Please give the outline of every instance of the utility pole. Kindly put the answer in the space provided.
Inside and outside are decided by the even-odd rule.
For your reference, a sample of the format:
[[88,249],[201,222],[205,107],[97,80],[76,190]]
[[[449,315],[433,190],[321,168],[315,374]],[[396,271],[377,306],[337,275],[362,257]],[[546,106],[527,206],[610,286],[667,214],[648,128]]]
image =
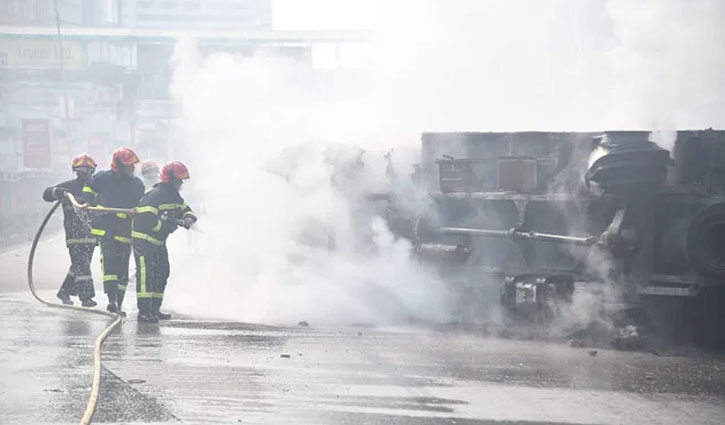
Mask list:
[[[61,31],[61,23],[58,0],[54,0],[55,16],[57,34],[58,50],[58,58],[61,77],[61,81],[63,93],[64,113],[62,117],[61,117],[65,131],[66,142],[70,143],[73,139],[69,105],[69,101],[64,60],[65,53],[63,47],[63,43]],[[51,153],[50,167],[53,168],[53,154],[57,147],[57,146],[54,134],[52,140],[55,142],[51,144],[50,155]]]
[[59,63],[61,75],[61,80],[63,89],[64,101],[65,110],[64,117],[66,121],[70,119],[69,114],[69,103],[67,87],[65,70],[64,63],[64,54],[62,38],[61,31],[61,22],[60,18],[58,0],[54,0],[55,14],[56,27],[57,33],[57,38],[59,55]]

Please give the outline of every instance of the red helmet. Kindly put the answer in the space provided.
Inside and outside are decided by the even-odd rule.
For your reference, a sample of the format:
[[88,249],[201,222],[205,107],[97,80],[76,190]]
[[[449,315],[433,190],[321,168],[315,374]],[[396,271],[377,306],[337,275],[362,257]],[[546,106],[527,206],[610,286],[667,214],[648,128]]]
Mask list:
[[74,158],[72,162],[72,169],[75,170],[80,167],[89,167],[95,170],[97,164],[95,160],[91,156],[86,153],[82,153]]
[[186,166],[182,163],[178,161],[173,161],[166,164],[162,169],[160,177],[163,182],[169,182],[174,179],[180,180],[189,179],[190,177],[189,172]]
[[158,175],[159,171],[158,163],[152,160],[146,160],[141,163],[141,174],[145,176],[154,175]]
[[117,149],[113,152],[112,157],[111,169],[114,171],[119,171],[119,165],[128,166],[134,165],[139,162],[139,159],[135,152],[129,148],[123,147]]

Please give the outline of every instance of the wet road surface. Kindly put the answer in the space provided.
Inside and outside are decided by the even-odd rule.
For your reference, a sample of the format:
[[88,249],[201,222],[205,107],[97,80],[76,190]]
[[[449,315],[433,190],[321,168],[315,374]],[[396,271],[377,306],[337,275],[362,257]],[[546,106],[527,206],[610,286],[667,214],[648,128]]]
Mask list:
[[[552,424],[722,424],[725,417],[725,359],[718,355],[658,356],[653,354],[572,348],[565,344],[495,339],[469,332],[404,329],[277,327],[179,318],[159,325],[138,324],[132,312],[119,331],[111,336],[104,346],[104,369],[100,401],[95,418],[96,423],[424,424]],[[0,424],[44,424],[77,423],[85,407],[90,390],[93,341],[107,323],[103,318],[41,306],[27,292],[0,293],[1,338],[0,355]]]

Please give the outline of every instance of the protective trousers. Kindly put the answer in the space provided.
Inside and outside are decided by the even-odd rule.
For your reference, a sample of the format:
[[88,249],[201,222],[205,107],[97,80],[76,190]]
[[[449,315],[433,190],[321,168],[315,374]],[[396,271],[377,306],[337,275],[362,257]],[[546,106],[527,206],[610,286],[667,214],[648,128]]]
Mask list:
[[77,243],[67,245],[71,261],[71,266],[61,287],[58,293],[59,297],[63,298],[63,295],[72,296],[78,295],[81,300],[87,300],[93,298],[95,294],[90,266],[93,253],[95,247],[95,243]]
[[129,264],[131,251],[131,247],[130,243],[115,240],[103,239],[100,241],[101,253],[101,259],[104,287],[104,291],[107,295],[110,303],[116,303],[120,311],[124,298],[129,276]]
[[164,292],[170,273],[170,269],[167,249],[165,245],[154,245],[147,242],[134,240],[134,253],[137,271],[136,281],[137,303],[139,314],[146,315],[155,315],[158,313],[163,300]]

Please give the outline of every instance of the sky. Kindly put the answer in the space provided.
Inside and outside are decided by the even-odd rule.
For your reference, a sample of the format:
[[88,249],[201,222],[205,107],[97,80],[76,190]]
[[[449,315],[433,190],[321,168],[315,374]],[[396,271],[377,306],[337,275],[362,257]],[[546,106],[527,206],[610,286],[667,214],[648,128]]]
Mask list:
[[333,0],[273,0],[273,24],[275,29],[280,30],[334,30],[347,29],[351,30],[362,29],[371,29],[379,6],[379,1]]

